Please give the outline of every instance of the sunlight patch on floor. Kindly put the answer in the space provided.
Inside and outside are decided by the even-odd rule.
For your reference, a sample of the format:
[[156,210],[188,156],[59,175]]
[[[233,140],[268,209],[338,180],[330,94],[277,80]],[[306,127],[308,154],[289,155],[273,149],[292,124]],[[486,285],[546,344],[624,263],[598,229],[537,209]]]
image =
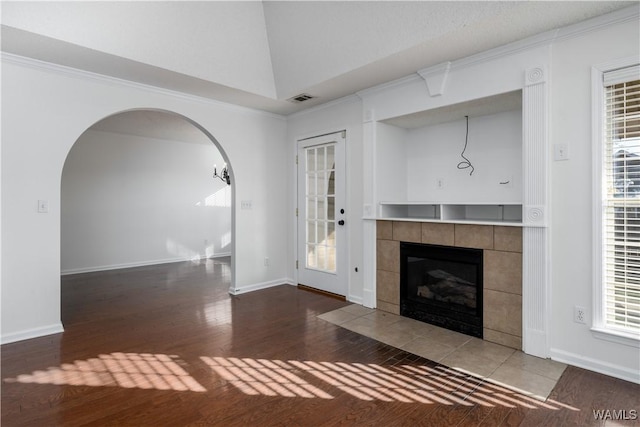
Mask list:
[[201,357],[213,372],[245,394],[256,395],[331,399],[337,396],[331,389],[338,390],[361,400],[374,401],[473,406],[558,410],[571,408],[551,402],[543,402],[481,379],[462,374],[458,371],[441,365],[433,367],[417,365],[395,365],[385,366],[374,364],[335,362],[266,360],[249,358]]
[[53,367],[28,374],[20,375],[15,378],[4,379],[7,382],[83,386],[116,386],[128,388],[203,392],[207,391],[180,366],[181,361],[175,356],[161,354],[135,353],[112,353],[85,360],[81,360],[70,363],[63,364],[59,367]]
[[[544,402],[481,378],[468,375],[442,365],[387,365],[322,361],[276,360],[232,357],[202,356],[196,363],[204,363],[209,369],[214,378],[207,378],[202,381],[229,384],[245,395],[317,399],[333,399],[345,394],[366,401],[398,402],[455,406],[474,406],[558,410],[575,408],[549,400]],[[110,353],[91,358],[5,379],[5,383],[11,383],[133,388],[151,390],[206,392],[205,388],[188,373],[189,364],[175,355],[140,353]],[[193,372],[201,370],[195,366]]]

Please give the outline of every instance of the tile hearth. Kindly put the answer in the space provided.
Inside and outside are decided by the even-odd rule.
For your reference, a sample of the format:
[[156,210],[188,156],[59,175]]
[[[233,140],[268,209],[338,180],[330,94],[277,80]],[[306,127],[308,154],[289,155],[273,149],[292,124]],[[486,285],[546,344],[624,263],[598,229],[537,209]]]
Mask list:
[[321,319],[384,343],[461,371],[541,400],[545,400],[566,368],[564,364],[528,355],[520,351],[398,315],[353,304],[318,316]]

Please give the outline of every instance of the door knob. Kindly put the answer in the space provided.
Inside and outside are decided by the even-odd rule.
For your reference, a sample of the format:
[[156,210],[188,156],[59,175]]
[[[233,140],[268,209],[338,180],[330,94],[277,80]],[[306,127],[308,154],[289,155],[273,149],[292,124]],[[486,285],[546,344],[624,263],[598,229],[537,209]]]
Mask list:
[[343,220],[339,220],[338,223],[338,225],[343,226],[345,223],[345,221]]

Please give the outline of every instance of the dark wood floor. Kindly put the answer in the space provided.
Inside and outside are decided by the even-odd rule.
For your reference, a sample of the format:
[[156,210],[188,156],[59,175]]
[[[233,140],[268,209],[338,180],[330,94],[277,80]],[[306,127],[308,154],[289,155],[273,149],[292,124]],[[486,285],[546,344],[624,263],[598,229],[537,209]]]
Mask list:
[[[565,426],[605,425],[594,418],[593,410],[623,410],[628,419],[640,408],[640,386],[569,366],[547,402],[540,402],[487,383],[317,319],[316,315],[341,307],[345,302],[285,285],[234,297],[228,295],[229,275],[228,260],[208,260],[62,277],[62,310],[65,333],[2,346],[2,426],[43,426],[116,425],[139,426],[237,425],[263,426],[268,425],[304,426],[365,425],[492,426],[496,425]],[[626,420],[608,425],[638,425],[638,421]]]

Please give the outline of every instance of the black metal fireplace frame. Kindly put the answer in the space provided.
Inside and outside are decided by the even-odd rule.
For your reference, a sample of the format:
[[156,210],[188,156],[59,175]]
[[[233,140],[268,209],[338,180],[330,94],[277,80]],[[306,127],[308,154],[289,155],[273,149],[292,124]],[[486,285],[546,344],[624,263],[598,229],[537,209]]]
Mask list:
[[[423,244],[404,242],[400,242],[400,311],[401,315],[476,337],[483,338],[483,251],[479,249]],[[476,269],[476,308],[475,313],[463,312],[446,308],[428,301],[418,302],[408,297],[408,260],[409,256],[444,261],[450,261],[474,265]]]

